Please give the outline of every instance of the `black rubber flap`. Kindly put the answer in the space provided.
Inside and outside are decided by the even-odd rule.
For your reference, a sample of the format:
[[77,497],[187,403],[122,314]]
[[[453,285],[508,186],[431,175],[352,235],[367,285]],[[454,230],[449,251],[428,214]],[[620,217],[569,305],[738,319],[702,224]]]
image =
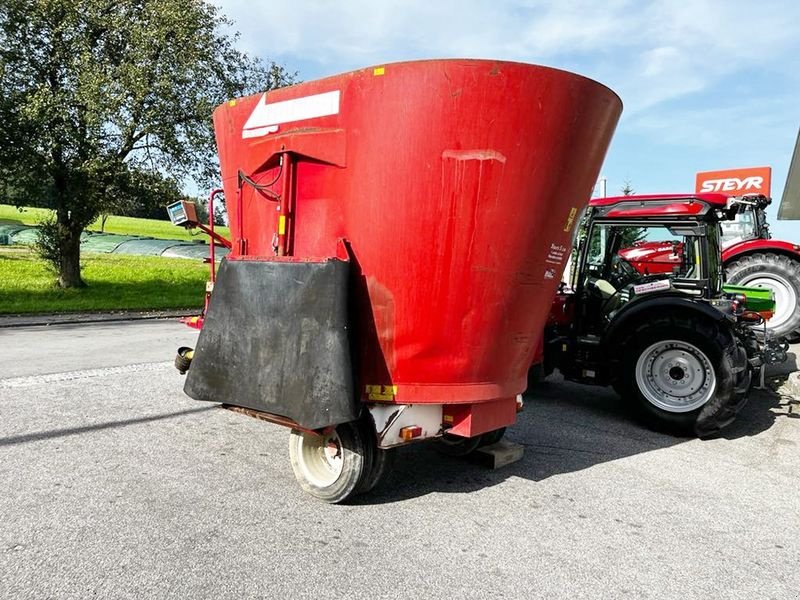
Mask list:
[[313,429],[355,420],[359,414],[353,386],[347,327],[347,295],[349,263],[333,259],[323,262],[223,261],[183,391],[193,398],[246,407],[289,418],[303,427]]

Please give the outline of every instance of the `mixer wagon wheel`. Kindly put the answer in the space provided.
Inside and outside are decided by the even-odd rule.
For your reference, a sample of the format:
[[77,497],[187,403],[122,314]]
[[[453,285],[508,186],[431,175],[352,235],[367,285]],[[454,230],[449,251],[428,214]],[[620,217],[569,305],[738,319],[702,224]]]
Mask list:
[[504,427],[483,434],[480,438],[479,447],[489,446],[498,442],[502,439],[506,431],[506,427]]
[[377,486],[383,480],[385,475],[391,470],[396,454],[395,450],[379,448],[374,422],[370,415],[362,419],[361,424],[365,439],[366,458],[364,470],[360,481],[355,491],[356,495],[369,492]]
[[482,436],[478,436],[470,438],[466,438],[459,436],[452,435],[445,433],[439,439],[435,440],[434,445],[437,451],[448,456],[461,457],[468,455],[478,448],[482,440]]
[[291,431],[289,443],[289,454],[295,476],[302,489],[314,497],[329,503],[340,503],[363,490],[359,487],[364,476],[373,472],[374,454],[378,449],[373,446],[373,442],[367,434],[367,429],[362,421],[355,421],[341,424],[319,435],[295,430]]

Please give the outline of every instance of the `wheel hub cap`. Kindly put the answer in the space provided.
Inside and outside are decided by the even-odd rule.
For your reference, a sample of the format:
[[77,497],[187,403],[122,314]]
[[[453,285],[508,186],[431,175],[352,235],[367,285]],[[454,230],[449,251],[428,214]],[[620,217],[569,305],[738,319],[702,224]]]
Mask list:
[[692,411],[706,403],[714,394],[716,387],[716,379],[713,368],[707,356],[698,348],[692,344],[678,340],[666,340],[650,345],[639,357],[636,368],[636,381],[641,392],[649,402],[665,411],[679,413]]
[[334,431],[326,435],[318,435],[304,434],[300,454],[302,470],[306,479],[319,487],[326,487],[333,484],[341,475],[343,467],[343,454],[342,445],[338,434]]

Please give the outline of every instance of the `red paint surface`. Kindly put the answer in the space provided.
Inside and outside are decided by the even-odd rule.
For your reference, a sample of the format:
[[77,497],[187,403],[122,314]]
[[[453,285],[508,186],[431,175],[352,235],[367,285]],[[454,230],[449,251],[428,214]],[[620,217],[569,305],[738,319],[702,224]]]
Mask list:
[[723,263],[743,255],[755,252],[771,252],[781,254],[788,254],[796,257],[800,257],[800,245],[778,240],[764,239],[755,239],[737,243],[722,250],[722,255]]
[[669,242],[654,241],[652,242],[637,242],[633,246],[619,250],[618,254],[639,272],[644,275],[653,274],[672,273],[673,268],[682,264],[683,258],[684,242],[675,243]]
[[[431,60],[386,65],[383,74],[370,68],[267,93],[267,104],[339,90],[339,113],[279,125],[277,131],[255,138],[242,138],[242,129],[262,95],[252,96],[217,108],[214,118],[226,198],[237,199],[239,171],[278,194],[291,193],[284,206],[247,186],[241,187],[241,202],[228,202],[233,248],[230,259],[261,257],[272,260],[280,213],[287,216],[287,255],[298,258],[336,256],[338,240],[346,239],[355,269],[351,296],[354,306],[358,386],[367,401],[365,385],[396,385],[396,402],[472,403],[493,400],[504,406],[526,387],[526,373],[541,335],[568,251],[559,265],[546,262],[552,245],[569,248],[576,213],[589,198],[621,110],[618,96],[598,83],[567,72],[525,64],[472,60]],[[292,181],[286,182],[277,162],[282,152],[292,153]],[[487,424],[469,423],[469,431],[477,431]]]
[[706,203],[715,207],[725,207],[727,203],[729,196],[724,194],[714,193],[698,193],[694,194],[649,194],[594,198],[588,203],[593,207],[603,207],[622,203],[627,204],[632,203],[653,202],[673,200],[683,203],[696,199]]
[[701,214],[705,208],[703,204],[696,202],[692,203],[682,202],[676,202],[657,206],[644,206],[622,205],[609,211],[608,217],[645,217],[668,216],[692,216]]

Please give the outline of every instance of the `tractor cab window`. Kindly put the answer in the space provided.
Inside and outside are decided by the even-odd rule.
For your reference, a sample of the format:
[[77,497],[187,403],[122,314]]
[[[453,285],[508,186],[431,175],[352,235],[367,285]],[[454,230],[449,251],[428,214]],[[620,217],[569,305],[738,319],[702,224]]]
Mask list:
[[702,261],[706,233],[704,226],[686,226],[611,224],[595,223],[588,236],[581,282],[584,293],[590,296],[586,305],[596,304],[596,309],[606,316],[637,297],[655,292],[680,291],[695,295],[702,295],[704,272]]
[[720,224],[722,231],[722,244],[726,247],[738,242],[758,237],[758,230],[755,211],[751,208],[740,210],[736,216],[735,220],[729,221],[722,221]]

